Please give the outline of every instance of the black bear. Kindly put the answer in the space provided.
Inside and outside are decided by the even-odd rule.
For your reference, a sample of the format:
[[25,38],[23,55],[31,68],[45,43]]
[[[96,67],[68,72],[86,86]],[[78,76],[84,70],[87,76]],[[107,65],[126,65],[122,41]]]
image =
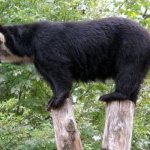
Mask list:
[[24,63],[33,63],[39,72],[50,85],[52,88],[54,94],[48,105],[48,110],[52,108],[55,109],[63,105],[65,99],[69,96],[73,81],[77,81],[79,80],[84,82],[91,81],[95,81],[96,79],[103,80],[111,78],[115,81],[116,87],[114,92],[100,97],[100,100],[104,101],[123,100],[128,99],[136,103],[138,93],[142,82],[148,70],[150,63],[150,33],[142,27],[136,23],[128,19],[114,17],[106,18],[105,19],[79,22],[51,22],[45,21],[22,25],[0,26],[0,58],[1,62]]

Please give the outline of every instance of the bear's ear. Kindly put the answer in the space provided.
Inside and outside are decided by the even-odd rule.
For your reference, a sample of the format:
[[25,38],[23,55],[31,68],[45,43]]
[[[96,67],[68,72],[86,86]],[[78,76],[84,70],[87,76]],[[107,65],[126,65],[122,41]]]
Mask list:
[[0,32],[0,44],[6,43],[5,42],[5,38],[4,34]]

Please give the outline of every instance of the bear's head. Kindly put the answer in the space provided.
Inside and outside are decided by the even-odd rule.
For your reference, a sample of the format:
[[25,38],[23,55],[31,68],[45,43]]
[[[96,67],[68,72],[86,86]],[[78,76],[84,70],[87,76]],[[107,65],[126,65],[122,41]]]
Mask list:
[[18,64],[33,63],[33,58],[30,57],[30,58],[26,56],[22,57],[16,55],[12,53],[11,48],[10,50],[6,44],[6,40],[8,39],[6,39],[4,34],[1,32],[0,33],[0,63],[9,63]]
[[12,54],[8,48],[5,43],[6,43],[6,40],[4,34],[0,32],[0,61],[3,62],[9,62],[13,59],[12,58],[14,59],[15,55]]

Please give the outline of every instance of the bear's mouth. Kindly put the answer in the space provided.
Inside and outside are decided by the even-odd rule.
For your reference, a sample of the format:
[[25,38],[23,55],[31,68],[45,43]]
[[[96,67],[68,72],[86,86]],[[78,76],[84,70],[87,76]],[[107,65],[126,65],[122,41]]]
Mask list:
[[7,63],[20,64],[24,64],[33,63],[34,61],[34,57],[26,57],[28,56],[21,57],[14,55],[12,55],[8,53],[5,51],[0,51],[0,63]]

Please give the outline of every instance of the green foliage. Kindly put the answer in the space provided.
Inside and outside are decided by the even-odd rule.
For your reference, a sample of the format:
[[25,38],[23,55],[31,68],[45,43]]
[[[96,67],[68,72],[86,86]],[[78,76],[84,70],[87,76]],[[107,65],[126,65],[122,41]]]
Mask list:
[[[48,100],[52,95],[51,90],[38,74],[33,66],[16,66],[5,64],[0,64],[0,143],[0,149],[5,150],[31,150],[35,149],[38,150],[45,149],[56,150],[53,127],[51,118],[45,110],[45,106]],[[116,15],[119,16],[123,16],[131,18],[139,22],[150,30],[150,11],[149,13],[150,3],[146,0],[136,0],[131,1],[127,0],[82,0],[29,0],[24,1],[22,0],[0,0],[0,22],[3,24],[16,24],[32,22],[38,20],[67,21],[84,20]],[[72,94],[74,102],[75,114],[79,129],[80,129],[82,141],[85,149],[88,150],[98,150],[101,144],[105,118],[105,105],[97,101],[100,95],[112,91],[114,88],[114,83],[111,81],[107,81],[106,84],[100,82],[87,84],[79,83],[75,83],[73,87]],[[146,150],[150,149],[150,91],[150,80],[148,79],[149,75],[148,75],[142,87],[138,102],[135,116],[133,136],[132,149],[135,150]]]
[[16,99],[11,99],[6,102],[2,102],[0,106],[0,111],[1,109],[0,116],[0,134],[1,132],[0,141],[0,149],[3,150],[11,150],[9,149],[15,150],[13,149],[20,150],[41,149],[49,149],[53,148],[56,149],[54,139],[54,133],[52,129],[52,125],[50,124],[49,126],[48,122],[50,122],[44,118],[41,114],[37,113],[32,110],[22,106],[21,105],[19,114],[15,114],[18,108],[17,102],[18,103]]
[[130,0],[132,1],[128,0],[114,0],[115,8],[116,6],[117,13],[119,12],[120,14],[135,20],[139,22],[144,26],[150,29],[150,11],[149,13],[150,8],[150,4],[149,0]]

